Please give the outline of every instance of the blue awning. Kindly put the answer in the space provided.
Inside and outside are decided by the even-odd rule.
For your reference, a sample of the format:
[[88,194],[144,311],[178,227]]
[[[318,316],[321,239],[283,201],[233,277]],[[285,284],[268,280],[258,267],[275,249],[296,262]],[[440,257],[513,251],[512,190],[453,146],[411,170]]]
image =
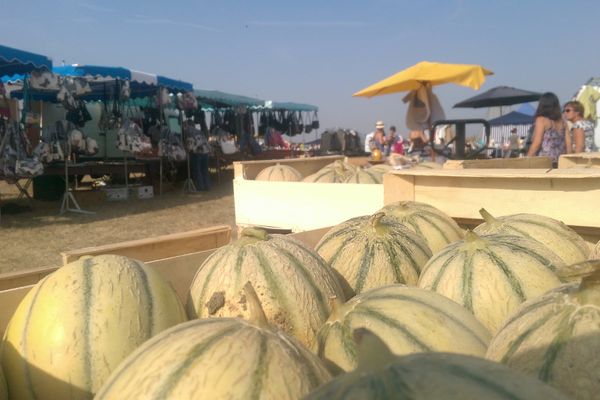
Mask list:
[[9,77],[15,75],[28,73],[34,70],[43,69],[51,70],[52,66],[52,62],[48,57],[41,55],[0,45],[0,77]]
[[193,84],[166,77],[120,67],[101,66],[93,65],[76,65],[56,67],[52,68],[54,73],[65,76],[71,76],[86,77],[93,80],[102,81],[116,79],[129,80],[131,84],[138,83],[140,84],[164,87],[172,91],[189,91],[193,90]]

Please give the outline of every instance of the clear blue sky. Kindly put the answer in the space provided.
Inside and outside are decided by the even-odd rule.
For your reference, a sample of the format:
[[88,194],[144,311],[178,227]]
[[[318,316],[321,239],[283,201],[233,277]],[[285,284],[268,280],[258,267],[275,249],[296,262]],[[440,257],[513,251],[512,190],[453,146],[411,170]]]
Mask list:
[[[368,133],[378,119],[398,126],[403,134],[405,108],[401,93],[369,99],[351,97],[352,93],[422,60],[480,64],[494,71],[481,90],[502,84],[537,91],[553,91],[565,102],[589,77],[600,75],[600,21],[600,0],[466,0],[440,1],[426,0],[312,1],[162,1],[64,0],[42,1],[0,0],[3,17],[0,21],[0,43],[50,56],[55,64],[68,63],[118,65],[189,81],[199,88],[220,90],[272,100],[304,102],[320,106],[321,127],[342,126]],[[454,103],[477,93],[469,89],[446,84],[435,89],[449,117],[482,117],[484,111],[452,109]]]

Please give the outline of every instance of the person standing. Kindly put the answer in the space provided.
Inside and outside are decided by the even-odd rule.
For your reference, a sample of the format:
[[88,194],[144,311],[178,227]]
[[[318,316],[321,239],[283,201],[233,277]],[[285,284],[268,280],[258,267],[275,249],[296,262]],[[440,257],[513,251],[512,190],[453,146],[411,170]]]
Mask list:
[[383,153],[385,150],[385,132],[384,130],[385,126],[383,122],[379,120],[376,124],[376,129],[373,136],[373,141],[372,148],[376,148],[380,150]]
[[565,121],[563,120],[559,101],[556,95],[551,92],[546,92],[540,97],[537,110],[534,116],[534,128],[531,145],[527,153],[528,156],[547,156],[552,158],[553,165],[556,166],[560,155],[566,153],[566,140],[567,126]]
[[396,127],[392,125],[389,129],[389,132],[385,140],[385,156],[389,156],[392,151],[393,148],[398,139],[398,137],[396,134]]
[[563,113],[567,121],[571,122],[572,126],[569,133],[566,137],[567,149],[567,153],[573,152],[576,153],[597,151],[594,141],[594,125],[591,121],[584,119],[584,108],[582,103],[578,101],[569,101],[564,105]]

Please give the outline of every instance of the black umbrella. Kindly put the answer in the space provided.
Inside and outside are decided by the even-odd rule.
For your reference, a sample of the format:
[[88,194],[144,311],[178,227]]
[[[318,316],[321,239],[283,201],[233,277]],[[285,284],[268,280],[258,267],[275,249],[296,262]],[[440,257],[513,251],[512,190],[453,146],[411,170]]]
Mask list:
[[540,93],[504,86],[500,86],[491,89],[483,93],[460,102],[454,105],[454,108],[478,108],[502,106],[506,106],[510,105],[530,102],[539,100],[542,94]]

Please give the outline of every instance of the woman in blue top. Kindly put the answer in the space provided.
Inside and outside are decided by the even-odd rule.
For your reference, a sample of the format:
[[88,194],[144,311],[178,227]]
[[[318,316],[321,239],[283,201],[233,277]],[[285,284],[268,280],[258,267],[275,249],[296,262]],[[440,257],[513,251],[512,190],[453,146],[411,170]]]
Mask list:
[[560,155],[566,153],[566,147],[565,140],[567,128],[566,122],[563,120],[559,101],[556,95],[550,92],[546,92],[540,97],[537,110],[535,114],[534,129],[531,145],[527,154],[529,156],[546,156],[551,157],[554,165],[556,165]]

